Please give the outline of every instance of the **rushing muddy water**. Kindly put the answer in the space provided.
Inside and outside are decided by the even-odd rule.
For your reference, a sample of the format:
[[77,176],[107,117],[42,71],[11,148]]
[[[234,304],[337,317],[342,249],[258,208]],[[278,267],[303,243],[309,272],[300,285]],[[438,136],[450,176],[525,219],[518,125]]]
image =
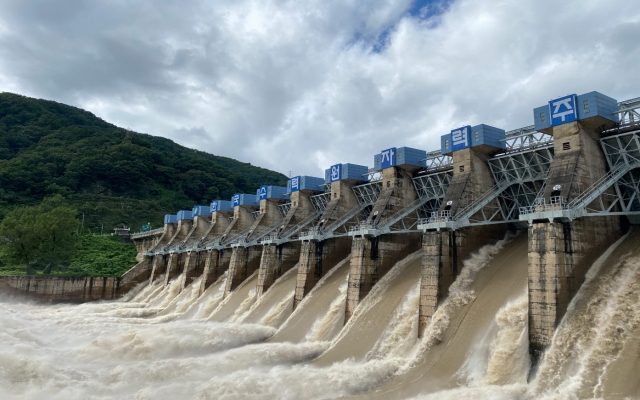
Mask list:
[[343,323],[349,262],[346,258],[328,273],[293,312],[292,308],[297,272],[295,268],[280,277],[262,297],[255,299],[256,273],[223,300],[225,275],[198,297],[199,278],[181,291],[182,275],[164,287],[162,278],[154,285],[141,286],[120,301],[70,305],[47,305],[0,297],[0,399],[272,399],[316,399],[346,397],[391,399],[404,398],[447,399],[525,399],[640,398],[640,250],[636,248],[640,235],[634,231],[611,247],[590,269],[587,281],[576,295],[537,371],[529,372],[527,329],[527,235],[519,235],[483,248],[469,258],[422,339],[417,339],[420,268],[420,252],[399,261],[359,305],[350,321]]

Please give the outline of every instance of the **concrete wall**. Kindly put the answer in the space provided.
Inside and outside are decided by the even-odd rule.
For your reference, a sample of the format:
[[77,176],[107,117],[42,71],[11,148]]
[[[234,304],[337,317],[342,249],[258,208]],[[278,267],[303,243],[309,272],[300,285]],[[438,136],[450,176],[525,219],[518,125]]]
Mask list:
[[102,299],[116,299],[122,295],[119,287],[120,281],[120,277],[89,277],[85,278],[71,277],[11,276],[13,277],[0,277],[0,291],[18,296],[47,301],[58,302],[83,302]]
[[[350,318],[359,303],[379,280],[383,276],[400,260],[420,248],[421,239],[419,234],[404,234],[384,235],[377,237],[354,237],[352,243],[350,268],[345,315],[345,323]],[[383,188],[368,218],[369,223],[378,221],[404,208],[415,200],[417,196],[410,172],[397,167],[384,169],[382,173]]]
[[174,234],[171,238],[166,245],[166,247],[170,247],[180,243],[184,242],[187,238],[192,229],[194,222],[193,220],[180,220],[177,224],[176,230]]
[[349,211],[359,204],[352,188],[356,182],[343,180],[342,181],[331,182],[331,198],[320,219],[320,221],[324,220],[323,225],[326,226],[339,219]]
[[412,176],[409,172],[397,167],[384,169],[382,172],[382,180],[383,188],[366,221],[371,222],[378,221],[399,211],[415,200],[418,196],[413,185]]
[[311,215],[316,212],[310,199],[311,195],[316,194],[315,192],[303,191],[292,192],[290,196],[291,207],[285,217],[282,221],[282,225],[285,226],[285,230],[290,228],[300,223]]
[[207,236],[212,226],[212,220],[211,216],[195,216],[192,226],[189,232],[186,236],[184,240],[185,244],[189,246],[195,244]]
[[342,237],[319,241],[308,241],[302,242],[299,261],[294,301],[294,309],[299,305],[307,294],[313,289],[320,279],[341,261],[347,257],[351,251],[351,238],[347,237]]
[[212,284],[220,278],[229,267],[232,251],[231,249],[223,249],[219,250],[210,250],[206,252],[204,265],[203,278],[200,284],[200,289],[199,293],[201,294]]
[[132,241],[136,247],[138,253],[136,257],[137,261],[142,261],[144,254],[154,248],[160,241],[164,233],[164,229],[163,232],[146,235],[139,235],[135,238],[132,238]]
[[[455,280],[463,266],[462,262],[473,252],[483,246],[497,241],[503,238],[507,230],[507,225],[485,225],[487,226],[469,227],[447,232],[426,232],[423,236],[423,252],[421,270],[419,325],[418,336],[422,336],[438,306],[446,298],[450,286]],[[466,207],[475,199],[480,197],[495,185],[495,180],[486,161],[495,149],[484,146],[460,150],[453,153],[453,177],[444,198],[439,211],[450,210],[452,215]],[[494,199],[494,204],[488,206],[497,206]]]
[[169,254],[159,254],[154,256],[153,257],[152,266],[152,270],[150,278],[150,282],[153,282],[161,276],[163,280],[166,272],[169,259]]
[[245,280],[259,268],[262,252],[261,246],[254,246],[250,247],[238,247],[233,249],[229,263],[228,276],[225,287],[224,298],[225,298]]
[[[294,302],[294,310],[303,299],[325,274],[350,254],[352,241],[348,236],[320,241],[304,241],[301,245]],[[349,211],[359,205],[352,188],[357,182],[350,180],[342,180],[331,183],[331,198],[319,220],[317,226],[328,226],[339,219]]]
[[412,253],[420,249],[421,237],[418,233],[384,235],[377,237],[357,237],[353,239],[351,251],[350,269],[348,281],[347,298],[345,313],[345,322],[349,320],[355,309],[360,302],[370,291],[373,287],[396,263]]
[[206,251],[197,252],[195,251],[191,251],[187,253],[187,255],[184,263],[183,272],[184,278],[182,284],[182,290],[186,287],[193,283],[194,280],[201,276],[204,272],[206,260],[208,255]]
[[[584,281],[586,272],[596,258],[621,235],[620,221],[618,217],[597,217],[568,222],[556,221],[552,222],[536,221],[529,228],[529,331],[530,353],[535,362],[542,354],[551,341],[555,328],[565,312],[568,304]],[[595,130],[586,128],[580,121],[557,126],[553,128],[555,154],[546,184],[544,196],[548,204],[550,197],[559,195],[570,201],[585,190],[606,173],[606,162],[598,142],[599,135]],[[562,187],[558,190],[553,187],[557,185]]]
[[151,251],[157,251],[163,248],[168,244],[175,234],[177,229],[177,224],[165,224],[164,229],[162,234],[153,247],[148,250]]
[[[237,247],[233,248],[229,266],[229,277],[226,283],[225,290],[225,297],[249,276],[259,268],[263,249],[262,245],[247,247]],[[270,227],[280,223],[282,219],[278,206],[283,200],[271,199],[260,200],[260,213],[251,226],[251,232],[247,237],[248,240],[260,233],[265,231]]]
[[[166,272],[164,276],[164,286],[168,285],[171,281],[185,271],[185,267],[190,258],[195,262],[196,255],[195,257],[191,258],[190,255],[193,252],[184,252],[182,253],[173,253],[169,255],[169,259],[167,265]],[[184,282],[180,285],[183,289],[185,283]]]
[[[295,241],[277,245],[267,245],[263,246],[256,291],[256,295],[260,296],[269,289],[272,284],[283,274],[295,266],[299,262],[301,245],[299,241]],[[316,213],[316,212],[309,197],[316,192],[306,191],[298,191],[292,193],[290,197],[291,203],[291,207],[285,217],[281,222],[281,226],[278,231],[280,233],[287,231]]]
[[263,246],[259,269],[258,281],[255,295],[260,296],[268,290],[274,282],[286,272],[297,265],[299,261],[301,245],[299,241],[295,241],[277,245],[269,245]]
[[139,284],[150,279],[153,267],[153,261],[154,257],[148,256],[143,256],[143,259],[137,264],[129,270],[122,275],[120,282],[120,291],[125,294]]
[[484,245],[496,242],[504,237],[506,230],[506,226],[484,226],[482,227],[468,227],[454,231],[442,232],[426,232],[423,236],[423,252],[421,266],[421,276],[418,337],[422,337],[425,329],[429,324],[438,306],[448,295],[449,288],[455,280],[463,266],[463,262],[472,253]]

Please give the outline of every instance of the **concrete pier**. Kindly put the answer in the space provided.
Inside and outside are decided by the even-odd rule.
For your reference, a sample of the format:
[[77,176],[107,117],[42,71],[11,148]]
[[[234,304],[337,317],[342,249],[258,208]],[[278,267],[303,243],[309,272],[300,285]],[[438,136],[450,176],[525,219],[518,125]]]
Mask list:
[[164,274],[165,274],[169,259],[169,254],[157,254],[153,256],[152,271],[150,277],[150,281],[151,283],[155,281],[160,277],[164,278]]
[[[422,257],[418,337],[422,336],[438,306],[446,298],[450,286],[455,280],[462,267],[462,261],[482,246],[503,238],[507,229],[507,225],[487,225],[475,227],[467,227],[453,231],[436,231],[424,232],[422,240],[423,255]],[[490,146],[482,145],[453,152],[453,177],[440,207],[439,215],[452,215],[468,206],[474,199],[478,198],[494,186],[495,182],[486,160],[499,149]]]
[[[301,242],[296,240],[281,244],[269,244],[263,246],[260,263],[256,295],[260,296],[269,289],[274,282],[283,274],[298,264],[300,257]],[[276,232],[277,235],[281,235],[306,220],[311,216],[317,214],[310,199],[311,195],[319,193],[318,191],[304,190],[300,190],[290,194],[291,207],[286,215],[283,219],[280,227]]]
[[[180,247],[183,247],[193,230],[194,225],[194,221],[190,211],[186,218],[180,218],[177,223],[177,230],[173,237],[167,245],[166,248],[168,248],[170,253],[166,269],[164,285],[168,285],[169,282],[183,271],[187,255],[186,253],[180,252]],[[181,211],[177,214],[180,216],[185,211]]]
[[[207,238],[219,240],[231,238],[249,228],[254,222],[250,213],[256,210],[257,206],[244,205],[235,207],[233,211],[217,211],[212,214],[212,227],[208,234]],[[207,249],[206,252],[204,265],[203,278],[200,284],[200,295],[228,270],[233,248],[218,248],[213,249]]]
[[[162,235],[158,240],[155,246],[148,250],[151,252],[161,252],[173,238],[177,230],[177,220],[174,222],[165,222]],[[154,281],[158,275],[163,274],[166,270],[166,263],[169,261],[161,255],[157,254],[153,256],[152,267],[152,271],[150,277],[150,282]]]
[[[158,253],[169,253],[170,249],[176,246],[183,241],[191,230],[193,223],[193,219],[187,219],[177,220],[176,216],[167,215],[165,218],[165,230],[172,233],[170,235],[166,234],[160,239],[158,245],[152,250]],[[152,273],[151,274],[151,282],[155,281],[156,277],[161,273],[165,273],[165,284],[167,284],[169,273],[172,277],[176,275],[172,270],[176,262],[174,257],[174,263],[170,266],[171,257],[156,257],[154,260]],[[173,217],[172,222],[167,222],[167,217]]]
[[[389,234],[376,237],[366,236],[354,237],[352,243],[350,268],[345,315],[345,322],[348,321],[357,306],[379,280],[383,276],[401,259],[420,248],[420,235],[416,233],[409,233],[400,235],[393,235]],[[367,220],[368,224],[373,224],[391,214],[404,208],[418,198],[413,184],[411,172],[418,169],[418,167],[407,165],[382,169],[382,180],[383,188]]]
[[129,270],[123,274],[120,280],[120,289],[124,294],[139,284],[144,282],[150,279],[153,266],[154,257],[145,255],[141,255],[142,261],[141,261]]
[[231,257],[232,251],[231,249],[222,249],[218,250],[207,250],[204,255],[205,259],[204,266],[203,277],[200,284],[200,294],[201,294],[223,275],[228,269]]
[[[253,223],[248,233],[243,237],[239,239],[240,243],[233,248],[229,265],[228,274],[228,278],[226,283],[224,297],[228,296],[235,288],[260,267],[260,262],[262,254],[262,245],[255,245],[246,247],[242,244],[250,241],[261,233],[273,226],[281,222],[282,218],[278,209],[278,204],[282,203],[282,200],[272,199],[260,200],[260,212]],[[236,212],[246,213],[250,219],[251,215],[241,206],[234,207],[234,217]]]
[[[351,237],[338,237],[324,240],[308,240],[301,243],[294,302],[294,310],[303,299],[325,274],[351,253]],[[359,205],[358,201],[352,189],[354,185],[361,182],[354,180],[345,179],[331,182],[331,198],[315,227],[317,229],[330,226],[340,220],[340,218]]]
[[184,278],[182,282],[182,289],[183,289],[192,283],[193,279],[197,278],[203,273],[205,256],[201,251],[196,250],[199,243],[206,238],[210,232],[213,225],[211,215],[205,216],[195,216],[193,225],[191,230],[184,241],[184,246],[187,250],[186,256],[184,253],[180,256],[184,259],[184,265],[182,271]]
[[159,244],[163,237],[165,232],[165,228],[154,229],[155,230],[133,234],[130,238],[136,247],[138,253],[136,257],[137,261],[142,261],[144,254],[152,250]]
[[[619,216],[610,216],[568,221],[535,221],[529,227],[529,333],[530,353],[535,362],[543,354],[544,350],[551,342],[556,326],[566,311],[568,304],[584,281],[586,272],[596,258],[621,235]],[[554,141],[555,154],[547,180],[544,193],[545,203],[550,204],[553,197],[559,207],[577,197],[606,173],[606,165],[604,155],[597,141],[600,137],[599,128],[594,127],[593,120],[571,122],[550,128]],[[596,117],[595,126],[608,122]]]

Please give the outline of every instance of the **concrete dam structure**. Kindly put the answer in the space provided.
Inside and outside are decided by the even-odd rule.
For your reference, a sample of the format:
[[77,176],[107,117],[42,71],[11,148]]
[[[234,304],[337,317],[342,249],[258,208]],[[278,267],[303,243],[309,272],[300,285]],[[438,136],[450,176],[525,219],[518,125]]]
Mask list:
[[[201,321],[256,324],[272,328],[260,338],[268,343],[294,343],[315,348],[295,362],[310,362],[314,369],[330,368],[347,359],[365,364],[385,359],[384,385],[369,384],[366,397],[401,398],[455,388],[460,371],[437,360],[448,357],[463,366],[469,353],[453,354],[456,344],[470,352],[476,334],[502,312],[518,313],[523,339],[526,357],[511,356],[510,360],[527,360],[510,370],[530,370],[542,363],[535,383],[551,375],[549,364],[556,358],[558,334],[568,334],[573,315],[598,289],[599,275],[611,272],[615,258],[623,266],[625,257],[636,257],[631,243],[637,239],[640,219],[640,98],[621,102],[597,92],[560,97],[533,110],[534,125],[508,131],[484,124],[461,126],[442,136],[440,149],[428,151],[407,147],[388,148],[373,156],[373,167],[345,163],[329,166],[322,177],[294,176],[285,187],[262,186],[254,193],[237,193],[231,198],[166,215],[163,228],[131,235],[138,250],[139,263],[121,277],[105,282],[108,289],[84,290],[82,300],[125,298],[129,301],[144,301],[146,305],[141,317],[167,318],[177,314]],[[0,279],[0,290],[34,292],[26,283]],[[393,364],[397,358],[424,357],[407,370]],[[519,395],[536,399],[535,389],[523,386]],[[397,338],[415,344],[411,353]],[[363,391],[351,388],[339,393],[353,395]],[[39,297],[53,299],[49,292],[42,290]],[[478,316],[484,309],[490,322]],[[596,260],[605,267],[595,272]],[[497,322],[491,329],[504,329]]]

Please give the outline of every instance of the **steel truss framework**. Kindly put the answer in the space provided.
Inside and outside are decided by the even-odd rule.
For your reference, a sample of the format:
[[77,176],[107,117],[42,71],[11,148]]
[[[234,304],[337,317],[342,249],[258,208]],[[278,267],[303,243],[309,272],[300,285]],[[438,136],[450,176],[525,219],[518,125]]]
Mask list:
[[370,167],[367,173],[368,174],[363,175],[366,179],[367,182],[374,182],[381,181],[382,179],[382,171],[376,170]]
[[[413,183],[419,198],[426,200],[417,211],[415,220],[407,221],[404,218],[400,221],[402,224],[402,230],[409,229],[406,222],[409,222],[413,230],[421,218],[427,217],[438,211],[441,205],[441,201],[445,196],[453,174],[452,163],[451,161],[450,168],[439,172],[425,175],[420,175],[412,179]],[[395,228],[391,227],[392,232]]]
[[521,152],[531,148],[541,147],[545,147],[553,144],[553,138],[552,136],[535,130],[534,126],[529,126],[516,129],[506,132],[505,139],[501,140],[505,143],[506,150],[505,153],[517,152]]
[[[616,127],[603,132],[600,140],[610,171],[571,202],[555,197],[548,206],[540,197],[553,157],[553,138],[549,135],[536,131],[532,125],[506,132],[504,152],[488,160],[493,175],[498,184],[453,216],[447,215],[434,215],[439,208],[451,175],[447,170],[445,175],[438,174],[451,168],[452,158],[437,151],[428,153],[425,162],[426,170],[433,173],[414,178],[414,185],[421,202],[425,197],[434,197],[406,215],[414,213],[419,217],[432,215],[413,223],[403,215],[392,223],[389,232],[399,233],[408,231],[431,229],[434,222],[439,222],[441,227],[454,229],[464,226],[523,221],[532,221],[534,214],[538,216],[548,212],[549,219],[558,218],[572,219],[588,216],[625,215],[634,223],[640,223],[640,97],[618,103],[619,122]],[[331,227],[335,237],[346,235],[349,227],[360,226],[381,192],[381,171],[370,169],[366,176],[368,183],[352,187],[360,205],[351,210]],[[251,232],[245,231],[228,238],[217,238],[204,243],[196,243],[208,248],[224,246],[247,237]],[[329,192],[312,197],[312,202],[317,212],[323,211],[330,198]],[[179,252],[190,251],[177,244],[152,254],[163,254],[169,249]],[[281,214],[286,215],[291,204],[287,203],[279,206]],[[380,221],[377,226],[398,216],[401,212]],[[303,241],[307,233],[298,235]],[[266,232],[271,232],[277,227],[270,227]]]
[[[632,166],[640,164],[640,130],[603,138],[600,142],[606,157],[610,170],[614,170],[620,165]],[[616,198],[612,201],[619,210],[619,212],[629,215],[640,211],[640,172],[637,168],[633,167],[614,184],[614,190]],[[599,198],[597,204],[601,203],[600,210],[608,203]],[[634,112],[636,117],[636,122],[640,122],[637,108]],[[637,104],[636,107],[640,104],[640,99],[635,99]],[[593,207],[592,203],[589,207]]]
[[329,224],[324,225],[324,220],[321,220],[319,224],[304,232],[299,235],[299,240],[306,241],[314,240],[315,241],[325,240],[330,238],[334,238],[347,236],[351,227],[361,224],[368,216],[372,208],[373,203],[361,203],[349,210],[349,211],[339,219]]
[[[534,203],[538,193],[546,180],[553,158],[553,144],[546,141],[531,145],[531,141],[520,141],[523,146],[517,153],[515,150],[495,157],[488,160],[489,166],[497,184],[479,197],[471,200],[467,206],[459,210],[453,216],[444,210],[440,215],[433,213],[430,218],[424,218],[419,223],[419,228],[424,231],[446,229],[455,230],[466,226],[485,225],[499,223],[518,222],[519,213],[521,209]],[[526,130],[526,136],[534,133]],[[540,143],[545,143],[544,147]]]
[[619,122],[621,126],[632,125],[636,125],[640,123],[640,97],[638,98],[631,99],[624,101],[618,103],[618,108]]
[[601,138],[600,142],[610,171],[595,182],[578,196],[569,202],[562,198],[555,199],[551,204],[546,204],[542,199],[538,199],[534,205],[522,208],[520,219],[531,222],[536,219],[549,219],[572,220],[580,217],[626,215],[632,223],[640,223],[640,144],[639,131],[632,131]]
[[352,187],[352,189],[357,199],[360,204],[374,204],[376,201],[382,189],[382,182],[379,180]]
[[291,202],[286,202],[288,203],[280,204],[278,205],[278,209],[280,213],[282,218],[285,218],[288,213],[290,209],[292,204]]
[[546,147],[529,147],[530,150],[517,153],[511,153],[488,160],[490,167],[496,182],[508,182],[509,186],[497,196],[500,209],[500,218],[504,221],[518,221],[520,208],[533,204],[539,193],[548,175],[554,153],[553,144],[547,143]]
[[320,213],[324,211],[331,198],[331,192],[327,192],[329,193],[324,193],[316,195],[310,197],[310,199],[315,210]]
[[440,150],[427,153],[427,157],[425,160],[426,171],[432,171],[443,170],[451,168],[453,164],[453,158],[447,155],[443,155]]
[[416,176],[412,180],[418,196],[416,200],[395,213],[377,221],[369,222],[364,221],[349,228],[349,236],[377,236],[388,233],[399,233],[415,231],[418,223],[425,215],[429,215],[440,207],[440,204],[445,195],[452,176],[451,168],[430,174]]

